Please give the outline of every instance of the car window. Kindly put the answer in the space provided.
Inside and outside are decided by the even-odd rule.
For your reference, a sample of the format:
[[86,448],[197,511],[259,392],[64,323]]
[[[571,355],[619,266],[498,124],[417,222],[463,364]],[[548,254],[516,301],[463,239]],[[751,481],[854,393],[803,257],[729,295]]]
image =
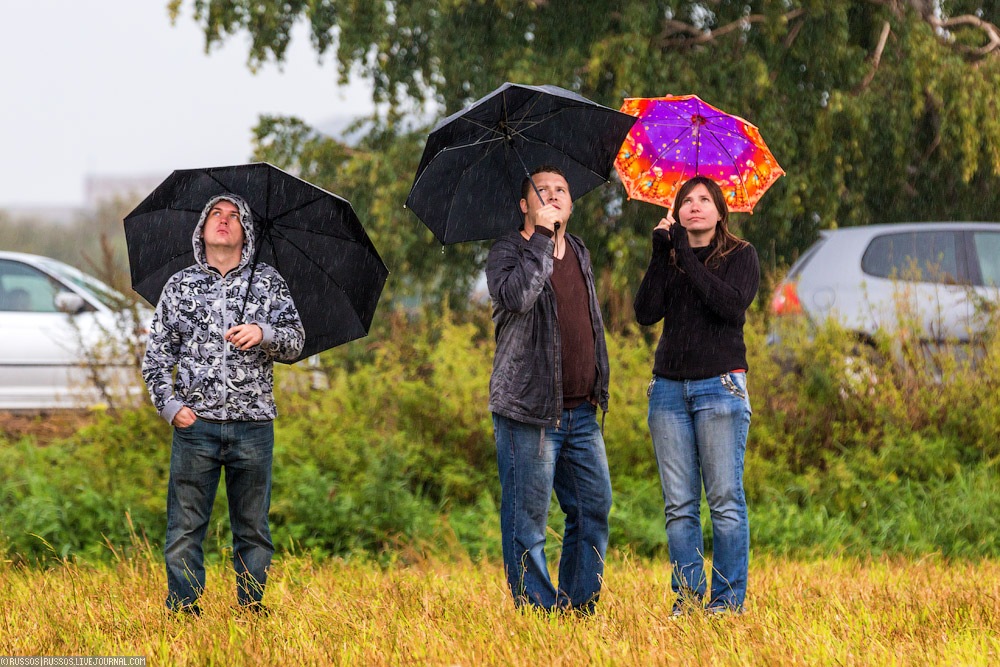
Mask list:
[[71,282],[87,291],[109,308],[116,311],[121,308],[125,302],[125,298],[119,293],[99,280],[75,268],[61,262],[44,260],[40,262],[42,267],[65,281]]
[[990,286],[1000,286],[1000,233],[990,232],[973,232],[973,239],[983,284]]
[[907,232],[881,235],[872,239],[862,258],[862,268],[865,273],[873,276],[900,280],[956,284],[960,282],[957,253],[957,234],[951,231],[929,231],[925,232]]
[[38,270],[20,262],[0,260],[0,311],[11,311],[45,313],[58,312],[55,303],[55,297],[62,287],[57,281]]

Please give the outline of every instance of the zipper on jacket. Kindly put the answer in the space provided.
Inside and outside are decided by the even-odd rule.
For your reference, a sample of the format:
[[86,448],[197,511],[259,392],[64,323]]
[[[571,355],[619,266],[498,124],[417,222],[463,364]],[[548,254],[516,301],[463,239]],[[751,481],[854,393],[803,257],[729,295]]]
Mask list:
[[547,278],[546,286],[551,292],[551,298],[553,309],[554,326],[553,333],[553,358],[555,371],[554,390],[554,394],[556,398],[556,417],[555,428],[558,429],[561,424],[561,415],[563,403],[561,380],[561,343],[557,304],[555,299],[554,290],[551,286],[551,280]]
[[226,276],[221,276],[222,302],[222,334],[223,338],[222,343],[223,352],[221,373],[223,402],[222,407],[224,420],[228,419],[228,342],[225,338],[225,333],[227,330],[227,314],[228,292],[227,280]]

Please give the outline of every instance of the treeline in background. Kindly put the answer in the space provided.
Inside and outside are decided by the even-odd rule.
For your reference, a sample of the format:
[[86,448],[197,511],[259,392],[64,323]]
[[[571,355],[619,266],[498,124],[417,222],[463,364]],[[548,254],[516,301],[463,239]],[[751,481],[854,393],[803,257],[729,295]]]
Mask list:
[[[756,245],[762,260],[763,286],[747,325],[753,417],[745,466],[753,549],[781,553],[939,553],[958,556],[1000,555],[1000,350],[992,332],[974,343],[976,364],[919,346],[917,330],[902,338],[885,335],[869,349],[832,324],[791,334],[778,352],[766,346],[768,290],[822,229],[896,221],[996,220],[1000,205],[1000,0],[575,1],[565,0],[414,0],[410,2],[231,0],[169,1],[175,20],[197,20],[210,47],[218,41],[250,38],[249,66],[282,58],[295,21],[309,22],[316,54],[335,56],[330,83],[359,76],[372,82],[377,110],[344,138],[332,138],[294,117],[262,116],[253,134],[250,160],[266,160],[350,200],[391,272],[369,337],[323,354],[315,364],[279,369],[272,527],[278,549],[329,555],[367,554],[391,560],[418,551],[498,555],[498,492],[486,393],[493,346],[487,305],[470,297],[484,265],[488,242],[443,247],[403,205],[433,119],[448,115],[506,82],[561,85],[617,109],[624,97],[692,93],[757,125],[787,174],[770,189],[752,215],[733,215],[733,228]],[[12,560],[76,554],[99,559],[137,534],[162,540],[170,431],[149,407],[102,415],[70,438],[44,442],[33,436],[0,436],[0,548]],[[663,210],[625,197],[614,181],[578,201],[570,226],[590,247],[612,353],[612,405],[605,431],[613,479],[612,547],[649,557],[664,552],[666,540],[658,478],[644,418],[656,331],[632,325],[632,296],[648,261],[650,232]],[[65,260],[128,292],[121,218],[135,201],[110,205],[64,229],[0,220],[4,249],[33,251]],[[223,507],[218,507],[209,541],[216,552],[229,542]],[[550,548],[556,549],[561,528],[555,518]]]

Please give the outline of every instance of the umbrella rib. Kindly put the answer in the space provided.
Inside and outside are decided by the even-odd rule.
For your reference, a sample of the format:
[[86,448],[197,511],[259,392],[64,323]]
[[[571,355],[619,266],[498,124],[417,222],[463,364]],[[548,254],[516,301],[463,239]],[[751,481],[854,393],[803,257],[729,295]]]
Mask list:
[[737,178],[739,178],[740,184],[747,199],[748,204],[750,201],[750,197],[743,178],[740,172],[739,165],[736,164],[736,160],[724,145],[713,136],[709,135],[712,140],[717,144],[722,151],[726,153],[733,162]]
[[505,138],[501,133],[477,122],[469,121],[470,123],[492,132],[497,136],[486,138],[477,138],[473,143],[464,144],[453,146],[448,146],[445,150],[448,148],[457,148],[473,146],[499,141],[503,141]]
[[739,139],[753,143],[745,136],[727,128],[719,123],[712,120],[711,124],[715,129],[711,130],[721,134],[723,133],[734,138]]
[[[225,192],[232,192],[232,188],[218,179],[208,170],[203,170],[203,173],[216,183],[223,187]],[[263,220],[267,218],[265,216],[261,216],[254,211],[252,206],[248,200],[244,196],[244,201],[246,201],[247,206],[250,207],[251,213],[261,218]],[[238,193],[232,193],[235,194],[240,194]]]
[[166,207],[158,209],[142,214],[143,215],[161,210],[165,210],[198,214],[202,213],[203,209],[197,209],[175,208],[166,205]]
[[277,250],[274,241],[274,237],[276,236],[280,239],[287,239],[280,231],[275,229],[273,225],[267,229],[265,233],[265,238],[270,245],[272,250],[272,254],[275,264],[274,268],[278,271],[279,275],[284,275],[281,269]]
[[661,106],[665,109],[664,110],[675,115],[675,116],[683,121],[687,121],[690,122],[690,117],[686,118],[682,115],[675,109],[670,106],[663,104],[665,105],[656,105]]
[[[458,179],[459,183],[471,169],[474,165],[486,158],[493,149],[491,150],[463,170]],[[445,227],[443,231],[443,235],[446,239],[451,221],[451,211],[450,209],[445,222]],[[511,191],[514,191],[514,185],[511,181],[509,172],[504,169],[503,175],[507,182],[507,184]],[[521,214],[519,207],[518,200],[515,198],[514,203],[517,213]],[[505,150],[509,147],[503,144],[501,145]],[[516,151],[511,145],[509,149]]]
[[[547,121],[568,109],[586,109],[591,107],[578,103],[560,107],[552,113],[537,120],[524,121],[530,115],[537,104],[542,101],[544,95],[540,93],[536,95],[534,100],[526,112],[520,115],[518,122],[522,124],[530,123],[530,125],[526,125],[525,130]],[[524,136],[521,129],[521,125],[512,128],[515,133],[521,136]],[[505,118],[507,113],[505,109]]]
[[[496,149],[497,145],[504,145],[501,143],[491,147],[478,159],[466,167],[461,173],[459,178],[463,177],[467,172],[479,162],[487,157],[492,152]],[[438,155],[442,154],[449,151],[476,146],[478,144],[469,144],[467,145],[452,147],[447,147],[439,151]],[[426,169],[422,172],[421,172],[411,187],[411,194],[417,187],[426,174],[428,170]]]
[[[499,146],[504,147],[505,143],[501,143],[489,148],[486,152],[473,162],[467,165],[465,169],[464,168],[456,181],[459,182],[480,162],[485,159]],[[449,206],[449,211],[446,220],[443,234],[447,239],[447,232],[451,217],[451,210]],[[415,182],[413,188],[415,188],[417,184]],[[449,148],[443,150],[454,150]],[[421,178],[424,176],[421,173]]]
[[330,273],[321,265],[317,262],[297,244],[282,233],[279,238],[283,241],[297,250],[309,262],[323,273],[344,296],[351,306],[351,309],[357,319],[357,313],[354,309],[354,305],[344,289]]
[[[530,121],[526,121],[521,125],[515,126],[509,126],[514,135],[523,136],[524,131],[548,120],[561,113],[565,109],[561,109],[541,119]],[[485,124],[469,119],[461,118],[471,124],[493,133],[498,136],[487,139],[478,139],[471,144],[464,144],[464,146],[470,146],[493,141],[502,141],[506,138],[497,130]],[[463,146],[454,146],[458,148]]]
[[[542,99],[542,94],[536,94],[535,98],[525,113],[521,114],[517,121],[519,122],[525,119],[533,110]],[[553,116],[548,116],[535,122],[534,124],[543,122]],[[514,132],[520,134],[519,128],[513,127]],[[509,117],[505,108],[505,118]],[[557,110],[555,115],[559,113],[561,109]]]
[[525,132],[540,124],[549,120],[562,113],[567,109],[561,108],[549,115],[537,120],[525,121],[521,124],[512,128],[513,133],[519,136],[526,137]]
[[325,238],[332,238],[365,246],[363,242],[353,238],[345,237],[331,234],[321,230],[314,230],[295,227],[286,223],[274,223],[271,228],[281,228],[297,232],[312,234],[321,236]]
[[682,126],[689,126],[692,124],[690,120],[681,118],[671,119],[653,119],[643,118],[638,121],[645,126],[660,126],[675,127],[679,125]]
[[[485,124],[473,119],[468,118],[464,116],[458,119],[480,128],[498,135],[502,138],[502,134],[497,130],[493,127]],[[480,143],[478,139],[476,143]]]
[[315,203],[323,200],[327,195],[324,193],[314,199],[286,211],[274,217],[269,221],[273,224],[282,218],[286,216],[299,211]]
[[603,180],[607,180],[606,178],[564,151],[554,146],[550,143],[546,141],[522,135],[526,142],[528,142],[545,145],[562,154],[591,173]]

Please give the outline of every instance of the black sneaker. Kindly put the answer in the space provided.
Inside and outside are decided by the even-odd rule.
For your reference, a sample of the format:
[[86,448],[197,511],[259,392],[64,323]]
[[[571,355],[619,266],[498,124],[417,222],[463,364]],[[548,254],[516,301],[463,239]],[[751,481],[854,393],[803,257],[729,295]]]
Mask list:
[[190,604],[177,607],[167,607],[175,616],[181,616],[200,617],[201,613],[200,605],[196,604]]
[[237,610],[240,613],[263,618],[269,617],[271,614],[271,610],[265,605],[259,602],[242,605],[238,605]]

